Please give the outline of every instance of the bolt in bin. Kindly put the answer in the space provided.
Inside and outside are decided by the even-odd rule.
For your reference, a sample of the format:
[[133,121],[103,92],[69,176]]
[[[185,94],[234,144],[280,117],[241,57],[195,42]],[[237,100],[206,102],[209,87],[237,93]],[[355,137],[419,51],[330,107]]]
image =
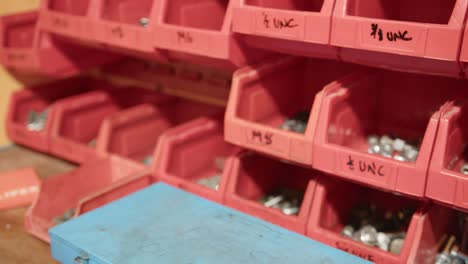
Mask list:
[[[319,120],[316,130],[314,145],[313,167],[337,176],[390,191],[423,198],[428,168],[441,112],[450,99],[466,96],[464,84],[462,80],[397,72],[369,70],[358,74],[348,80],[334,82],[326,88],[321,107]],[[389,145],[390,150],[374,155],[371,139],[381,135],[380,144],[386,138],[394,137]],[[402,148],[407,154],[396,154]],[[388,146],[379,146],[383,150]]]
[[110,116],[103,121],[98,134],[97,139],[96,148],[97,152],[105,155],[111,153],[130,159],[149,166],[152,162],[153,156],[157,142],[163,133],[170,128],[182,124],[200,116],[217,114],[221,113],[222,109],[210,105],[206,105],[166,96],[166,100],[158,104],[142,104],[122,111],[115,115]]
[[[49,141],[50,133],[56,109],[56,103],[65,98],[98,89],[110,89],[110,85],[101,81],[85,78],[73,78],[40,85],[18,91],[13,94],[10,100],[10,104],[7,118],[6,127],[9,137],[15,142],[43,152],[48,152],[49,148]],[[29,119],[31,112],[42,113],[47,111],[47,115],[46,119],[43,123],[41,128],[37,129],[27,128],[30,123]]]
[[67,160],[77,163],[82,163],[88,160],[96,158],[99,154],[95,148],[96,140],[102,121],[106,118],[121,111],[130,106],[118,100],[119,96],[111,95],[107,92],[101,91],[96,91],[69,98],[62,101],[55,106],[54,124],[52,126],[50,136],[50,153]]
[[[395,195],[349,182],[322,176],[317,183],[307,229],[307,236],[352,254],[376,263],[433,263],[442,237],[450,228],[449,218],[453,216],[446,208],[432,207],[423,202]],[[384,214],[382,219],[370,219],[369,221],[374,228],[390,237],[394,237],[390,241],[383,239],[377,243],[383,243],[381,248],[352,239],[345,230],[356,223],[366,222],[366,215],[364,210],[370,210]],[[405,214],[407,220],[398,222],[395,226],[389,225],[387,217],[394,212],[398,212],[397,215]],[[388,231],[395,228],[404,231],[405,235],[394,233]],[[354,239],[362,239],[359,235]],[[373,236],[371,231],[369,236]]]
[[379,1],[367,0],[363,1],[353,0],[336,0],[332,26],[331,44],[350,49],[342,49],[339,56],[344,60],[393,69],[425,73],[458,76],[460,72],[457,61],[460,48],[468,4],[467,0],[417,0],[413,1],[399,0],[383,0]]
[[235,0],[236,5],[233,11],[233,31],[242,34],[242,40],[254,47],[301,56],[329,58],[338,59],[338,48],[329,45],[331,32],[332,12],[335,0],[279,0],[275,1],[255,0]]
[[300,234],[305,234],[307,221],[312,203],[317,177],[320,173],[315,171],[300,167],[251,152],[248,152],[238,157],[234,157],[230,168],[229,183],[225,195],[225,204],[228,206]]
[[203,117],[174,128],[165,133],[161,138],[155,156],[156,161],[153,166],[153,172],[158,179],[185,190],[219,203],[223,203],[225,191],[228,183],[232,157],[239,153],[239,149],[225,142],[224,140],[222,124],[219,120]]
[[429,169],[428,178],[426,188],[426,196],[438,202],[449,205],[468,212],[468,176],[464,166],[468,161],[466,145],[468,141],[468,106],[465,102],[464,104],[452,104],[446,108],[441,118],[436,139],[435,138],[434,149]]
[[85,164],[81,167],[69,173],[54,176],[47,179],[42,182],[40,192],[31,206],[28,210],[25,216],[25,227],[28,232],[40,239],[49,242],[48,229],[56,225],[67,221],[77,216],[77,207],[83,199],[89,196],[94,195],[118,182],[133,178],[137,175],[146,173],[140,166],[136,166],[135,163],[118,157],[113,156],[105,159],[98,160]]
[[0,17],[0,56],[2,64],[11,69],[17,71],[22,71],[62,77],[75,74],[86,69],[104,64],[114,61],[119,56],[104,52],[98,52],[92,49],[81,47],[57,36],[53,36],[43,31],[38,28],[38,16],[37,12],[26,12],[22,13]]
[[[351,70],[353,67],[339,62],[322,60],[307,60],[287,57],[277,60],[272,60],[253,68],[247,67],[237,72],[234,77],[226,114],[225,125],[225,137],[228,142],[283,159],[310,166],[312,162],[312,146],[322,95],[321,89],[329,83],[339,78]],[[293,131],[284,128],[285,122],[298,114],[302,115],[302,131]]]
[[112,78],[123,79],[121,78],[137,81],[143,84],[151,83],[150,89],[156,87],[166,93],[215,105],[221,106],[225,106],[228,98],[231,85],[231,81],[233,73],[232,71],[225,71],[208,67],[196,66],[185,63],[181,63],[165,64],[157,62],[152,62],[136,59],[123,60],[117,63],[103,67],[103,72],[108,76]]
[[82,0],[78,1],[74,0],[44,0],[42,3],[40,15],[41,28],[49,32],[81,40],[89,40],[91,37],[90,33],[92,29],[90,26],[89,16],[90,10],[96,9],[94,8],[95,2],[90,0]]
[[234,69],[247,63],[255,61],[263,57],[267,54],[261,51],[246,47],[231,33],[232,11],[235,4],[233,0],[160,0],[160,7],[154,10],[157,20],[156,22],[154,42],[156,47],[168,51],[168,57],[171,59],[179,60],[214,66],[219,68]]

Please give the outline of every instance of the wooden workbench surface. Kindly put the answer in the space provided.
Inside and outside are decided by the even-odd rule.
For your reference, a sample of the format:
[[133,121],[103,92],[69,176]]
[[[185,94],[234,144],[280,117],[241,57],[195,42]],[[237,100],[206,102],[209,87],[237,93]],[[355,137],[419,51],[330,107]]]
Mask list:
[[[41,264],[58,263],[51,258],[50,249],[48,244],[37,239],[27,233],[24,229],[23,224],[24,217],[27,207],[8,210],[0,211],[0,263],[5,264]],[[34,168],[37,174],[43,179],[48,177],[54,175],[69,171],[75,167],[63,161],[17,146],[12,146],[0,149],[0,173],[17,169],[30,167]]]

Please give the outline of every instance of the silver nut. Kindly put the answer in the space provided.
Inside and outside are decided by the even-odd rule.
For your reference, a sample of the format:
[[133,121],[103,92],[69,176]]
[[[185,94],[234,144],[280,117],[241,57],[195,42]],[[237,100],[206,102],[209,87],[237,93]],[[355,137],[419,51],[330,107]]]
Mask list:
[[380,231],[377,235],[377,246],[381,249],[387,251],[389,250],[389,247],[391,239],[390,236],[385,233],[381,232]]
[[149,18],[145,17],[141,17],[143,18],[140,18],[139,22],[141,26],[146,27],[148,26],[149,22]]
[[399,154],[397,154],[393,156],[393,159],[398,160],[396,161],[406,162],[408,161],[407,158]]
[[442,253],[437,255],[434,263],[437,264],[451,264],[452,260],[452,259],[448,254]]
[[462,174],[468,175],[468,164],[464,164],[461,168],[460,171]]
[[368,153],[371,154],[379,154],[381,151],[381,146],[379,145],[374,145],[370,147],[369,148]]
[[389,250],[391,253],[399,255],[403,247],[404,243],[404,238],[398,237],[392,239],[389,246]]
[[380,141],[379,137],[376,135],[369,135],[368,138],[368,145],[371,147],[377,145],[379,145],[379,141]]
[[378,142],[382,145],[393,145],[393,139],[391,138],[387,135],[383,135],[380,139],[380,142]]
[[393,149],[396,151],[402,151],[404,147],[406,144],[407,143],[403,140],[399,138],[398,138],[394,140],[393,145]]
[[365,225],[358,231],[360,234],[360,241],[366,244],[374,246],[377,245],[377,232],[376,228],[370,225]]
[[297,207],[286,207],[288,208],[283,208],[282,210],[283,214],[288,215],[297,215],[299,212],[299,208]]
[[341,234],[347,237],[352,238],[353,234],[354,234],[354,230],[353,226],[352,226],[349,225],[345,226],[341,232]]

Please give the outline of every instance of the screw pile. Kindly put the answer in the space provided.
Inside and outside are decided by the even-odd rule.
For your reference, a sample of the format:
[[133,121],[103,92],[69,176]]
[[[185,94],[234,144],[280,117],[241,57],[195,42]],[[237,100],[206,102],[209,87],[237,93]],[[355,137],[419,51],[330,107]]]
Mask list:
[[274,191],[266,195],[258,200],[258,202],[269,208],[275,208],[280,210],[283,214],[288,215],[298,215],[299,213],[304,194],[303,192],[299,191],[283,188]]
[[468,215],[459,214],[459,226],[460,234],[454,235],[453,234],[449,236],[446,234],[441,238],[440,243],[441,246],[439,250],[440,252],[436,257],[434,264],[468,264]]
[[220,179],[223,172],[226,158],[224,157],[216,157],[214,160],[214,164],[217,170],[217,173],[209,177],[198,180],[197,183],[210,189],[217,190],[218,190],[219,186]]
[[342,230],[342,235],[370,246],[376,247],[394,254],[400,254],[406,235],[405,231],[409,224],[414,210],[410,209],[394,210],[389,210],[383,211],[379,209],[374,205],[364,204],[360,204],[353,209],[350,216],[348,224]]
[[32,110],[28,112],[26,125],[28,130],[33,131],[39,132],[43,130],[45,126],[48,116],[48,114],[49,110],[47,109],[42,112],[37,112],[33,110]]
[[376,135],[369,135],[368,138],[368,153],[373,154],[377,154],[388,158],[392,158],[399,161],[406,162],[416,162],[418,155],[419,155],[420,145],[417,140],[413,142],[411,141],[406,141],[400,138],[396,137],[392,137],[388,135],[384,135],[380,137]]
[[305,133],[309,117],[309,112],[303,111],[304,112],[300,112],[294,116],[295,117],[285,119],[285,120],[280,126],[281,129],[298,133]]

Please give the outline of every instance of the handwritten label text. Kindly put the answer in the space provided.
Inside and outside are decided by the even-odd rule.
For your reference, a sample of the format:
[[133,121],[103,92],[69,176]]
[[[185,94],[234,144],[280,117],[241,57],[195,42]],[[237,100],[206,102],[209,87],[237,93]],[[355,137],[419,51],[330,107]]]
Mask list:
[[374,23],[372,24],[371,25],[371,31],[370,36],[381,41],[382,41],[386,40],[391,42],[404,41],[411,41],[414,39],[408,35],[409,33],[407,30],[403,31],[394,32],[390,31],[386,32],[379,26],[379,24]]

